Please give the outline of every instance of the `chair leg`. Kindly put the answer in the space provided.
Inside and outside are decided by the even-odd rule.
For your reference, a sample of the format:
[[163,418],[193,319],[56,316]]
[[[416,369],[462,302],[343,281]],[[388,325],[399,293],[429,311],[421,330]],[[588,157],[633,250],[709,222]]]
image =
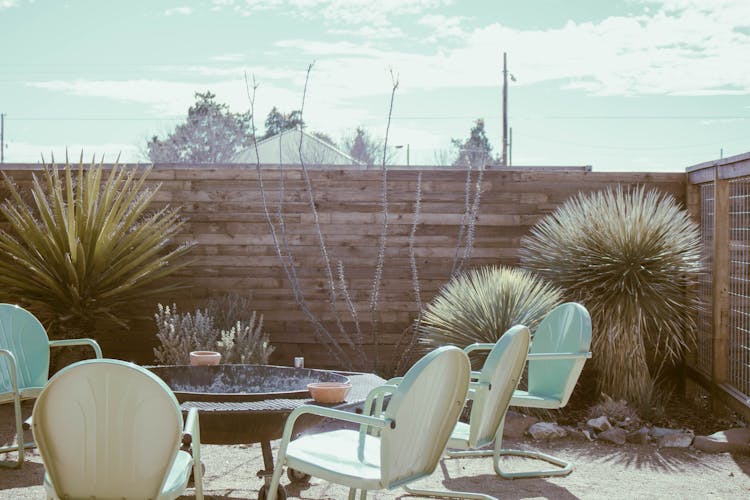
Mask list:
[[410,496],[434,497],[439,498],[452,498],[478,500],[497,500],[497,498],[492,496],[480,493],[464,492],[445,490],[430,490],[415,488],[407,486],[401,486]]
[[[496,435],[494,449],[488,450],[448,451],[448,456],[453,458],[464,457],[482,457],[493,456],[493,466],[496,474],[506,479],[531,478],[561,476],[565,476],[571,473],[573,469],[572,463],[541,452],[506,449],[502,449],[502,435],[504,427],[504,417],[501,422]],[[500,462],[502,456],[516,456],[544,461],[556,466],[556,468],[543,470],[519,472],[512,473],[503,471],[500,467]]]
[[278,456],[273,472],[270,483],[268,486],[267,497],[268,500],[276,500],[277,496],[277,492],[280,482],[280,477],[284,467],[286,450],[284,445],[283,447],[279,449]]
[[14,451],[17,451],[17,459],[15,462],[11,461],[0,462],[0,467],[19,468],[22,466],[24,459],[24,453],[26,448],[32,448],[35,446],[33,442],[27,443],[24,442],[23,424],[20,396],[16,393],[14,400],[14,412],[16,428],[16,441],[17,445],[0,448],[0,453],[6,453]]

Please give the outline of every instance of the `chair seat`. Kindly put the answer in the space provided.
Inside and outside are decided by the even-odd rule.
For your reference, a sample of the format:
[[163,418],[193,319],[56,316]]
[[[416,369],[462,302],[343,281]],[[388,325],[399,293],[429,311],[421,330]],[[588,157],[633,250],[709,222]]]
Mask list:
[[463,450],[470,449],[469,439],[470,435],[470,425],[463,422],[457,422],[457,423],[452,432],[447,445],[447,448]]
[[171,500],[180,496],[184,491],[189,480],[193,464],[193,458],[188,452],[180,450],[177,455],[170,471],[167,476],[161,498]]
[[360,433],[354,430],[338,430],[317,434],[307,435],[290,442],[287,451],[287,466],[291,468],[301,470],[316,477],[347,486],[368,489],[383,489],[380,473],[380,446],[379,439],[365,434],[364,461],[358,460],[358,445]]
[[[161,494],[158,498],[160,500],[173,500],[179,497],[184,491],[189,480],[192,469],[193,460],[191,455],[185,451],[179,451],[171,469],[167,476],[164,487]],[[44,480],[44,487],[48,497],[52,499],[58,498],[56,491],[52,486],[48,474],[45,473]]]
[[530,394],[529,392],[521,390],[515,390],[509,406],[515,406],[539,408],[550,409],[559,409],[561,406],[561,399],[538,394]]
[[[41,392],[43,388],[41,387],[30,387],[20,389],[20,399],[22,400],[35,399]],[[0,394],[0,403],[5,403],[13,401],[13,392],[5,392]]]

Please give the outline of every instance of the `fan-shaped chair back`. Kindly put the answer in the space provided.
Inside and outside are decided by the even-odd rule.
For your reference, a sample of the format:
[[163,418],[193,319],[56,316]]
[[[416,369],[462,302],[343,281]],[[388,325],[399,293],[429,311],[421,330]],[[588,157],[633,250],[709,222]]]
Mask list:
[[530,335],[529,329],[522,325],[516,325],[505,332],[487,356],[478,378],[479,387],[474,393],[469,423],[470,427],[469,438],[469,444],[471,448],[479,448],[492,443],[495,439],[496,433],[501,422],[504,417],[525,365],[529,347]]
[[[15,358],[18,371],[18,388],[37,387],[43,387],[47,382],[49,367],[49,341],[45,329],[34,315],[17,305],[2,303],[0,307],[0,348],[11,352]],[[6,358],[0,355],[0,394],[12,391],[10,368],[10,361]]]
[[182,417],[177,399],[163,381],[148,371],[133,364],[115,360],[87,360],[66,367],[52,378],[37,400],[33,415],[33,430],[50,481],[57,495],[62,498],[158,498],[179,448],[182,429]]
[[[552,310],[542,321],[533,336],[530,353],[581,353],[588,352],[591,342],[591,321],[588,311],[578,303],[569,302],[561,305]],[[576,359],[528,359],[528,394],[541,395],[560,400],[559,408],[566,405],[587,359],[580,357]]]
[[431,474],[441,456],[466,399],[470,373],[470,365],[467,355],[461,350],[452,346],[445,346],[435,350],[418,361],[405,375],[387,406],[383,417],[392,420],[393,425],[382,430],[381,437],[381,465],[382,483],[390,489],[415,478]]

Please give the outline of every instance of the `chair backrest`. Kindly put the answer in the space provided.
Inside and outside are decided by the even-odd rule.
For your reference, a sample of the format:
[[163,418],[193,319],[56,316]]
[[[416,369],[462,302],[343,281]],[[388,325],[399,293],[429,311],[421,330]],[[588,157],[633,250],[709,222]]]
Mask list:
[[[551,311],[542,321],[533,336],[530,353],[586,353],[590,349],[592,332],[590,314],[581,304],[571,302],[562,304]],[[560,408],[566,405],[574,388],[585,363],[586,358],[553,360],[528,360],[528,392],[555,398],[561,401]]]
[[469,444],[471,448],[478,448],[493,442],[501,420],[505,417],[510,401],[519,381],[526,362],[526,356],[529,350],[530,332],[528,328],[522,325],[516,325],[505,332],[487,356],[477,381],[485,387],[489,387],[488,392],[480,387],[473,396],[470,418]]
[[[18,369],[18,388],[37,387],[43,387],[47,382],[49,367],[49,340],[44,328],[37,318],[28,311],[16,305],[0,303],[0,349],[9,350],[15,357]],[[4,356],[0,356],[0,393],[11,392],[10,361]]]
[[57,495],[62,498],[157,498],[178,451],[181,439],[182,419],[179,404],[171,391],[161,379],[137,365],[116,360],[99,359],[82,361],[68,366],[53,376],[39,397],[33,411],[33,432],[48,475]]
[[421,359],[408,371],[392,396],[384,413],[384,417],[393,421],[394,425],[381,431],[381,479],[384,487],[392,488],[411,480],[431,474],[435,469],[463,407],[467,395],[470,372],[470,365],[467,355],[455,346],[445,346],[434,350]]

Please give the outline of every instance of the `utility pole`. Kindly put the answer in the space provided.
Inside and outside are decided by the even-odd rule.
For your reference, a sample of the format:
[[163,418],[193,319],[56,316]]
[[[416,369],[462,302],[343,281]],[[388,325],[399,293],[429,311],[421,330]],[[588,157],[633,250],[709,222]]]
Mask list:
[[506,167],[508,162],[507,154],[508,134],[507,111],[507,77],[508,73],[507,68],[507,56],[505,52],[503,54],[503,106],[502,113],[503,115],[502,119],[503,123],[502,146],[502,153],[501,166]]
[[4,136],[4,120],[5,114],[1,112],[0,117],[0,164],[4,163],[4,151],[5,147]]
[[509,161],[508,162],[508,166],[512,166],[512,154],[513,142],[512,127],[510,127],[509,130],[509,134],[508,153],[508,157]]

